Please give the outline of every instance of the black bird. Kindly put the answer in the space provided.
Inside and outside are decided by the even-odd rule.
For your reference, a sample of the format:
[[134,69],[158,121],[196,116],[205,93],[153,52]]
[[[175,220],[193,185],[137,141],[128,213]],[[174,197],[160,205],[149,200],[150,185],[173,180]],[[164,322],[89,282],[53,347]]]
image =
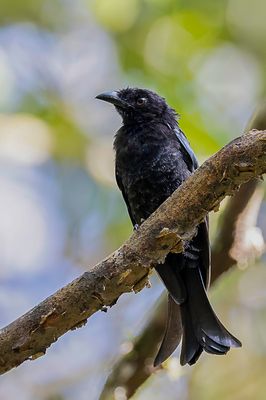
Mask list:
[[[100,94],[96,98],[112,103],[122,118],[123,124],[115,135],[114,146],[116,154],[116,178],[118,186],[122,192],[132,223],[136,228],[158,208],[173,192],[182,182],[188,178],[199,165],[186,137],[179,127],[175,111],[167,105],[166,100],[150,90],[135,88],[127,88],[118,91],[108,92]],[[169,253],[163,265],[157,265],[156,270],[168,291],[168,316],[165,334],[160,348],[153,365],[159,365],[171,355],[178,345],[182,337],[182,346],[180,360],[181,365],[194,364],[204,349],[207,353],[222,355],[227,353],[231,347],[240,347],[241,343],[234,336],[229,333],[219,320],[212,308],[206,294],[209,283],[210,273],[210,250],[208,232],[208,218],[197,227],[197,234],[192,240],[186,243],[184,252],[177,254]]]

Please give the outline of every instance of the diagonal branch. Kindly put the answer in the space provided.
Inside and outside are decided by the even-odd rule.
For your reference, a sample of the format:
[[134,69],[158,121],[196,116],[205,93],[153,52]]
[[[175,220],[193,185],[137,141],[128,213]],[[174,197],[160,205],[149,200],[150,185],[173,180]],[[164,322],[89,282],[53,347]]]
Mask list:
[[33,359],[44,354],[47,348],[61,336],[69,330],[83,325],[92,314],[106,306],[112,306],[123,293],[142,289],[145,285],[150,268],[163,260],[169,251],[182,252],[182,242],[192,237],[195,232],[195,227],[205,217],[207,213],[218,208],[220,202],[227,195],[232,195],[241,185],[249,180],[266,172],[266,131],[251,131],[247,134],[234,140],[209,159],[151,215],[123,246],[93,268],[42,302],[30,311],[0,331],[0,373],[4,373],[28,359]]

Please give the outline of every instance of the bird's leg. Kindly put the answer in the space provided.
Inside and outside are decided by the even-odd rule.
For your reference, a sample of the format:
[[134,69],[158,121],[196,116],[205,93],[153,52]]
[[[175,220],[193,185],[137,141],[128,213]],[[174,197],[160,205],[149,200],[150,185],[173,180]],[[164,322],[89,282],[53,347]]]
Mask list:
[[142,218],[141,219],[140,226],[139,224],[135,224],[133,228],[135,232],[136,231],[137,231],[142,223],[146,220]]

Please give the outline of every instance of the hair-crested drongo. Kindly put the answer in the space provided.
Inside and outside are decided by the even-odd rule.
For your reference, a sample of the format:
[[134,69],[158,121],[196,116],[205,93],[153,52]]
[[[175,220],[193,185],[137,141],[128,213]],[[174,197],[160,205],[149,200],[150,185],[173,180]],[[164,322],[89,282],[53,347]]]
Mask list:
[[[123,124],[115,136],[114,147],[116,154],[116,178],[118,186],[122,192],[133,225],[138,226],[156,210],[193,172],[198,166],[196,158],[185,135],[181,130],[177,121],[177,115],[173,109],[168,106],[164,98],[149,90],[136,88],[127,88],[121,90],[102,93],[97,98],[113,104],[122,118]],[[219,320],[211,306],[206,294],[209,282],[210,270],[210,251],[208,229],[208,219],[197,226],[197,233],[194,238],[186,243],[183,252],[178,254],[168,253],[164,263],[156,265],[156,270],[168,291],[168,315],[165,333],[158,353],[155,359],[154,365],[159,365],[171,355],[178,345],[182,336],[182,344],[180,360],[181,365],[194,364],[204,350],[209,353],[220,355],[226,354],[231,347],[240,347],[242,343],[229,333]]]

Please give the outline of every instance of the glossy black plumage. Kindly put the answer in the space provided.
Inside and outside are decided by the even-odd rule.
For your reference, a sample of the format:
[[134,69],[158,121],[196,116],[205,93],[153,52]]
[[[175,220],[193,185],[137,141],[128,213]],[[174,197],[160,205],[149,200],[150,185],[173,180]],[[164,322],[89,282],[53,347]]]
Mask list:
[[[139,225],[165,201],[182,182],[188,178],[198,166],[196,158],[185,136],[178,126],[175,111],[166,104],[165,100],[152,91],[135,88],[129,88],[118,91],[100,94],[97,98],[114,104],[123,120],[123,125],[116,134],[114,144],[116,155],[116,180],[125,200],[133,226]],[[156,270],[161,278],[169,293],[168,300],[168,316],[165,334],[154,364],[158,365],[170,356],[178,345],[182,337],[182,346],[180,360],[181,364],[195,364],[203,350],[212,354],[226,354],[230,347],[238,347],[242,344],[224,328],[212,309],[207,297],[206,292],[209,282],[210,262],[210,254],[208,234],[208,220],[206,219],[198,228],[196,236],[186,244],[184,252],[179,254],[170,253],[163,264],[157,266]]]

